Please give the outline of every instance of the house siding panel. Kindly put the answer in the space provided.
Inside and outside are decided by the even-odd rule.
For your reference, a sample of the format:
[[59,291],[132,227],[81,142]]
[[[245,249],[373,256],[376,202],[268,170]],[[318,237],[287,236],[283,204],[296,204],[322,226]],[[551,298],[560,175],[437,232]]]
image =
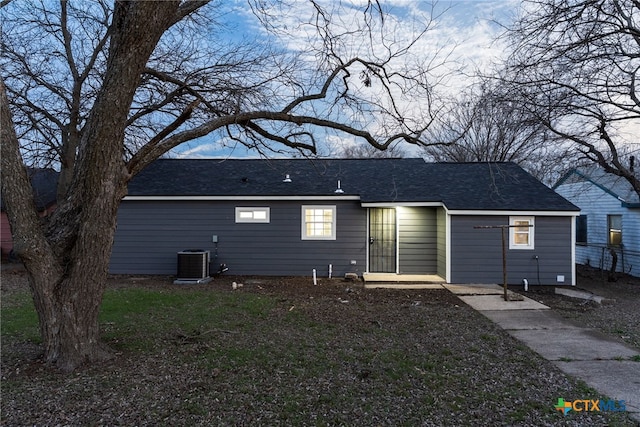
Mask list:
[[[507,280],[509,284],[520,284],[525,277],[531,285],[539,284],[546,285],[558,284],[558,276],[564,276],[563,284],[572,285],[573,268],[571,254],[571,225],[572,217],[555,217],[537,216],[535,220],[535,248],[531,250],[508,250],[508,231],[505,230],[507,249]],[[475,226],[496,226],[509,224],[509,216],[451,216],[451,241],[452,253],[451,266],[453,283],[502,283],[502,249],[500,229],[476,229]]]
[[[177,266],[177,252],[187,249],[211,250],[211,269],[214,273],[220,263],[228,264],[229,274],[254,275],[312,275],[312,269],[317,269],[319,276],[328,275],[328,265],[332,264],[334,275],[343,275],[365,265],[366,247],[366,211],[354,202],[337,201],[331,205],[337,205],[337,240],[301,240],[301,202],[269,202],[271,213],[271,223],[235,223],[235,206],[267,206],[266,202],[194,201],[171,202],[155,201],[123,201],[118,213],[118,222],[110,268],[111,273],[148,274],[175,274]],[[305,201],[305,205],[328,205],[326,201],[316,203]],[[212,235],[217,235],[218,245],[212,242]],[[351,260],[357,261],[355,267],[350,264]]]
[[587,244],[577,244],[576,249],[576,263],[610,270],[612,258],[607,246],[607,236],[608,230],[607,215],[622,215],[622,243],[623,251],[617,250],[618,257],[617,272],[622,271],[640,277],[640,208],[632,208],[624,207],[621,201],[611,194],[588,182],[580,182],[560,185],[556,191],[581,208],[581,215],[587,215]]
[[436,210],[430,208],[408,207],[398,208],[399,238],[399,270],[400,274],[435,274],[437,271],[437,231]]
[[446,211],[442,208],[437,209],[437,274],[441,277],[447,279],[447,265],[446,261],[447,253],[447,240],[446,217],[447,219]]

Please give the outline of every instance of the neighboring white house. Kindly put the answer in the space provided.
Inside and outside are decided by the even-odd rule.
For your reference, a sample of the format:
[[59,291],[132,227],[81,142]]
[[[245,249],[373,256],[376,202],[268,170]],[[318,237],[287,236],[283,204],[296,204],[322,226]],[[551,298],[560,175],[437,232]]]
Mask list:
[[582,168],[570,171],[553,187],[556,191],[581,209],[581,214],[576,219],[576,263],[583,264],[609,270],[613,262],[617,262],[616,271],[628,273],[634,276],[640,277],[640,198],[629,183],[624,179],[595,168]]

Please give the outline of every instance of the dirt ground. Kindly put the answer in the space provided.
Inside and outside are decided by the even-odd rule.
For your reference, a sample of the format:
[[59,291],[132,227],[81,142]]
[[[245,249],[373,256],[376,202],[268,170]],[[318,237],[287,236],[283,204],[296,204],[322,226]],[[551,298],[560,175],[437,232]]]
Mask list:
[[[564,318],[571,319],[582,326],[597,329],[640,349],[640,278],[624,274],[617,274],[612,277],[606,272],[586,266],[578,266],[576,286],[566,286],[558,287],[582,291],[605,298],[602,304],[591,300],[570,297],[556,293],[556,286],[540,286],[530,285],[529,290],[525,292],[522,286],[509,286],[509,289],[540,302],[560,313]],[[353,282],[344,286],[344,282],[341,278],[332,279],[322,278],[318,279],[318,286],[312,286],[312,278],[288,277],[247,277],[228,275],[215,278],[211,285],[223,289],[233,290],[233,283],[247,285],[242,289],[246,291],[285,296],[292,299],[327,298],[347,298],[344,293],[345,289],[357,290],[362,288],[362,282]],[[148,277],[128,277],[129,282],[142,286],[157,286],[160,280],[164,286],[173,286],[170,278]],[[376,294],[387,293],[380,300],[388,300],[389,304],[410,303],[412,301],[397,301],[403,298],[403,293],[393,290],[382,290]],[[122,286],[122,276],[115,276],[110,279],[111,286]],[[350,299],[367,297],[367,293],[353,292]]]
[[[581,290],[607,299],[603,303],[560,295],[555,292],[556,286],[539,286],[531,285],[526,293],[522,286],[510,286],[509,289],[536,300],[554,309],[567,319],[571,319],[582,326],[594,328],[640,349],[640,278],[623,274],[618,274],[612,277],[605,272],[591,267],[578,266],[576,286],[563,286],[568,289]],[[371,298],[370,294],[358,291],[362,288],[362,281],[346,282],[340,278],[318,278],[318,286],[314,286],[311,278],[292,277],[238,276],[228,274],[215,277],[212,282],[202,285],[195,285],[195,288],[204,287],[233,291],[233,283],[236,283],[236,290],[274,295],[293,300],[307,300],[315,298]],[[107,286],[113,288],[135,286],[155,288],[164,287],[174,289],[173,278],[167,276],[113,275],[109,277]],[[21,280],[11,280],[12,275],[23,278],[24,272],[20,266],[4,264],[2,274],[3,278],[2,287],[4,293],[13,286],[23,287],[26,283]],[[412,302],[401,300],[405,298],[412,299],[414,294],[394,291],[376,290],[376,299],[393,305]]]
[[[252,293],[269,296],[276,305],[258,322],[240,319],[202,331],[162,331],[143,352],[125,351],[113,362],[65,376],[50,371],[37,362],[38,346],[31,342],[4,339],[2,349],[2,425],[313,425],[487,425],[553,426],[634,425],[630,420],[599,414],[564,419],[552,409],[557,397],[584,398],[588,391],[445,290],[365,290],[360,282],[324,278],[314,287],[311,278],[221,276],[203,285],[174,285],[170,276],[117,276],[108,278],[109,289],[133,288],[201,290]],[[640,280],[622,275],[614,282],[603,281],[600,272],[581,268],[577,287],[609,299],[605,304],[554,294],[554,287],[511,288],[547,305],[580,325],[597,328],[640,349]],[[24,271],[3,269],[1,285],[3,299],[27,288]],[[249,327],[248,333],[233,332],[234,324]]]

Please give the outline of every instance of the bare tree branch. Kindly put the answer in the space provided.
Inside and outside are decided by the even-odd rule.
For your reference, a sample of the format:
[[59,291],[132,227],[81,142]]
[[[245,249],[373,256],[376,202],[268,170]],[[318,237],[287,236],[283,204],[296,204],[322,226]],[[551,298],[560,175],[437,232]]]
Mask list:
[[[100,341],[98,314],[106,279],[120,201],[126,193],[128,181],[150,163],[181,144],[209,135],[215,137],[227,133],[229,139],[259,150],[291,150],[303,154],[316,153],[326,131],[357,138],[375,148],[385,149],[401,141],[413,144],[429,144],[423,136],[440,109],[430,71],[439,58],[424,60],[413,36],[400,40],[383,26],[393,21],[376,1],[367,2],[349,25],[342,21],[343,13],[351,11],[340,3],[268,1],[249,1],[264,31],[255,39],[225,37],[232,24],[218,18],[235,12],[236,4],[222,1],[178,0],[155,2],[61,0],[57,2],[4,2],[0,57],[0,75],[10,89],[2,92],[2,192],[14,213],[10,215],[16,241],[41,241],[17,246],[28,268],[44,346],[44,360],[66,370],[112,357]],[[28,199],[23,160],[35,165],[50,164],[61,169],[57,208],[45,224],[36,223]],[[415,38],[424,38],[430,23],[415,22]],[[281,11],[298,20],[300,26],[286,27]],[[309,19],[299,20],[298,7],[307,7]],[[302,45],[296,32],[303,30],[306,38]],[[5,172],[15,174],[15,178],[4,180]],[[8,110],[13,108],[13,125]]]
[[640,64],[640,7],[638,3],[619,0],[583,0],[568,2],[557,0],[532,0],[525,3],[527,12],[510,30],[509,35],[513,48],[513,52],[501,77],[503,84],[510,89],[511,98],[555,135],[574,144],[585,156],[608,172],[625,178],[640,195],[640,178],[632,172],[626,158],[639,150],[635,142],[624,136],[632,126],[640,125],[640,106],[637,81]]

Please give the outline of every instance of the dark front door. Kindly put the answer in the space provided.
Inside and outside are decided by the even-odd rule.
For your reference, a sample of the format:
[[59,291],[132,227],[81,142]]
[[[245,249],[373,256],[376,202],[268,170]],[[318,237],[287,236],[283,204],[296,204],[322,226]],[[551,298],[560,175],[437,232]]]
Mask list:
[[392,208],[374,208],[370,209],[369,224],[369,270],[373,273],[396,273],[396,210]]

